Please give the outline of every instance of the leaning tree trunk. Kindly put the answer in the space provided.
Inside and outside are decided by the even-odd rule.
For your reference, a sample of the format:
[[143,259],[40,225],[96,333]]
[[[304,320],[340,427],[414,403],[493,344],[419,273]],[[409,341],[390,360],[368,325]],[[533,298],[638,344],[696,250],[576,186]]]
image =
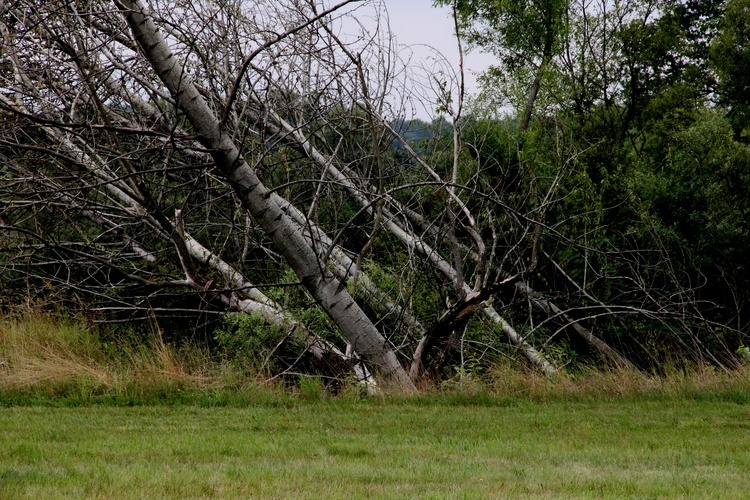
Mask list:
[[218,169],[229,183],[243,204],[271,239],[312,296],[336,323],[354,349],[386,380],[408,391],[414,390],[414,386],[385,339],[353,299],[344,286],[321,265],[315,252],[306,242],[301,230],[289,219],[271,197],[271,193],[258,177],[254,169],[249,166],[229,136],[221,130],[219,121],[191,80],[182,70],[182,64],[171,52],[168,45],[140,0],[115,0],[116,4],[127,21],[140,48],[156,73],[175,98],[177,105],[191,123],[201,144],[209,150]]
[[[354,185],[351,179],[357,177],[343,165],[338,165],[315,148],[311,141],[287,122],[277,116],[272,115],[280,130],[286,132],[288,141],[324,168],[326,173],[340,185],[370,214],[374,214],[374,207],[365,194],[367,190]],[[456,287],[456,290],[466,296],[472,292],[471,287],[459,279],[457,270],[434,249],[418,235],[411,232],[397,222],[397,218],[388,208],[384,208],[382,225],[408,248],[417,250],[421,254]],[[512,345],[519,349],[531,364],[547,374],[555,373],[557,369],[552,365],[507,322],[503,319],[490,304],[478,309],[485,318],[496,325],[505,333]],[[416,381],[423,372],[423,360],[431,343],[428,339],[423,338],[414,354],[410,371],[412,380]],[[397,200],[386,196],[385,200],[397,208],[396,212],[404,211]],[[417,154],[403,140],[406,150],[417,160]],[[387,124],[380,117],[381,123]],[[396,133],[390,128],[392,134]]]

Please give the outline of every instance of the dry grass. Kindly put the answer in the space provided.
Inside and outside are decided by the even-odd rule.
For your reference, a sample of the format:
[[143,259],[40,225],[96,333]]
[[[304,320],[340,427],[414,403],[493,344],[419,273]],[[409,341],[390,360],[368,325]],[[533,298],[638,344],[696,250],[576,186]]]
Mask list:
[[[116,402],[125,393],[127,403],[153,402],[163,399],[183,400],[190,393],[213,398],[211,404],[224,404],[228,401],[246,402],[248,398],[279,397],[284,390],[279,384],[265,383],[254,373],[243,371],[226,361],[213,357],[206,349],[193,345],[176,346],[165,343],[159,329],[153,326],[142,343],[102,341],[95,327],[32,311],[0,319],[0,399],[8,399],[8,394],[35,395],[54,398],[62,396],[86,402],[93,396],[115,396]],[[750,401],[750,368],[746,367],[727,373],[708,367],[670,370],[665,376],[651,376],[632,370],[588,370],[557,374],[551,377],[509,366],[496,366],[483,377],[463,376],[442,383],[436,391],[434,383],[422,388],[422,398],[458,396],[456,401],[478,398],[508,398],[531,401],[678,397],[718,394]],[[301,385],[298,393],[304,396],[307,392],[324,393],[323,387]],[[361,395],[357,387],[343,392],[342,396]]]
[[192,389],[208,389],[221,385],[223,377],[219,365],[213,361],[205,350],[190,346],[179,349],[165,343],[159,331],[155,329],[150,333],[148,341],[138,346],[128,343],[111,348],[101,341],[95,328],[34,312],[0,319],[0,391],[34,391],[50,395],[69,392],[72,387],[97,392],[120,391],[126,387]]
[[94,385],[109,386],[117,383],[118,376],[106,367],[96,338],[86,328],[72,323],[54,320],[50,317],[33,313],[27,313],[20,317],[7,318],[0,321],[0,360],[3,364],[4,375],[0,380],[2,388],[32,387],[50,387],[78,382]]
[[189,387],[199,389],[209,389],[221,385],[218,366],[207,351],[196,346],[189,345],[178,349],[165,343],[160,332],[155,330],[147,344],[142,347],[128,347],[126,351],[129,362],[128,367],[133,379],[139,383],[147,384],[168,381],[180,387]]
[[688,368],[667,370],[665,375],[656,376],[643,373],[633,369],[604,370],[600,369],[583,370],[576,373],[559,373],[550,377],[536,372],[522,371],[508,367],[494,367],[487,382],[494,394],[516,396],[537,401],[565,398],[580,399],[594,398],[599,399],[604,398],[613,399],[629,397],[664,396],[679,396],[734,391],[750,394],[750,368],[740,367],[730,372],[725,372],[710,366],[696,366]]

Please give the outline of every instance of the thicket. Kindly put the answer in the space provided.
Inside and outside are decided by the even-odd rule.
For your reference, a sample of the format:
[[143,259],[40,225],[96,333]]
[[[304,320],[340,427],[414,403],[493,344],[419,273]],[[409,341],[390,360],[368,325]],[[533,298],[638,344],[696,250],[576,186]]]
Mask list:
[[[728,372],[742,365],[747,351],[750,233],[750,149],[748,131],[747,1],[582,2],[553,0],[499,3],[480,0],[451,2],[463,40],[498,57],[498,64],[483,76],[483,93],[469,98],[453,91],[459,83],[441,74],[428,75],[441,116],[430,123],[405,119],[405,110],[394,105],[400,73],[392,47],[378,34],[345,44],[336,34],[338,15],[295,3],[237,1],[188,8],[180,1],[154,3],[152,17],[169,34],[175,58],[180,58],[224,134],[269,190],[267,196],[313,256],[317,277],[296,274],[288,249],[248,206],[245,189],[229,176],[182,105],[143,54],[146,49],[125,23],[132,10],[69,1],[42,8],[7,5],[0,13],[7,57],[0,65],[0,273],[2,309],[10,311],[22,304],[50,304],[113,330],[105,344],[134,357],[140,343],[159,353],[160,345],[181,345],[272,379],[297,380],[303,374],[369,383],[384,370],[376,355],[359,353],[356,343],[369,336],[411,384],[440,386],[491,373],[499,366],[530,366],[543,373],[598,367],[664,374],[678,365],[709,367]],[[356,301],[363,330],[345,330],[332,302],[321,298],[320,290]],[[271,42],[262,35],[282,26],[295,26]],[[246,66],[247,46],[259,49]]]

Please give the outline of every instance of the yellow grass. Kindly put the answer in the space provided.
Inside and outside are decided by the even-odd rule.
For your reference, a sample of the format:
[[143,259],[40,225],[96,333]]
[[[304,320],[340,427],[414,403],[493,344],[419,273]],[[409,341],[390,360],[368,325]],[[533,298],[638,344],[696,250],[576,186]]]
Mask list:
[[695,365],[688,368],[668,370],[665,375],[655,376],[632,369],[597,369],[583,370],[576,373],[560,373],[550,376],[531,371],[525,371],[505,366],[495,367],[490,374],[488,384],[495,394],[518,396],[537,401],[564,398],[611,398],[634,397],[652,394],[669,395],[704,393],[729,390],[745,391],[750,395],[750,368],[741,366],[730,372],[725,372],[710,366]]
[[108,354],[95,328],[34,312],[0,319],[0,389],[22,389],[35,388],[54,392],[58,389],[74,385],[87,387],[94,390],[116,388],[126,384],[152,386],[165,383],[175,387],[207,388],[219,382],[216,366],[205,351],[194,347],[178,350],[164,342],[158,329],[151,332],[142,346],[128,344],[117,346],[120,355]]
[[[132,393],[137,401],[141,394],[159,398],[190,391],[206,394],[212,391],[223,391],[225,397],[234,398],[234,392],[257,389],[261,385],[269,394],[279,391],[276,385],[259,383],[257,375],[237,368],[228,362],[211,355],[206,349],[193,345],[174,346],[165,342],[158,328],[154,326],[142,336],[140,343],[131,342],[102,341],[98,330],[92,326],[33,311],[0,318],[0,393],[40,394],[49,397]],[[436,392],[464,397],[501,397],[535,401],[600,398],[616,399],[624,397],[698,395],[717,392],[732,393],[733,397],[750,398],[750,368],[744,367],[728,373],[709,367],[696,366],[688,369],[674,369],[662,376],[652,376],[633,370],[587,370],[557,374],[551,377],[533,371],[500,365],[493,368],[483,377],[461,376],[437,386],[433,383],[422,388],[422,394],[428,397]],[[360,391],[353,387],[349,392],[358,395]],[[315,391],[325,392],[321,384]]]

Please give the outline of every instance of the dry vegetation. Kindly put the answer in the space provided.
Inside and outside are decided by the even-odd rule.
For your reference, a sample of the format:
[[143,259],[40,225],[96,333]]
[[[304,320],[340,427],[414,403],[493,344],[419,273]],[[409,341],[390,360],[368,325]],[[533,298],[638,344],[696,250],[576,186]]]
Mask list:
[[21,392],[48,395],[70,395],[72,390],[80,394],[109,394],[138,389],[151,391],[157,390],[207,390],[229,385],[231,380],[226,366],[210,356],[205,349],[195,346],[174,347],[165,343],[159,330],[155,328],[149,333],[150,341],[140,344],[129,340],[103,339],[97,328],[89,326],[82,322],[63,320],[53,316],[31,311],[0,319],[0,360],[4,374],[0,379],[0,391],[16,393]]
[[[61,398],[83,403],[112,399],[130,404],[154,403],[163,400],[193,402],[204,400],[206,395],[211,395],[213,404],[228,404],[232,401],[246,402],[262,393],[276,397],[327,395],[326,384],[319,380],[289,379],[294,383],[283,386],[276,381],[271,382],[261,373],[225,359],[222,355],[194,345],[175,346],[164,342],[160,331],[154,326],[148,334],[149,341],[140,343],[120,338],[111,332],[104,334],[86,322],[65,320],[57,316],[29,310],[0,319],[0,400],[8,404],[22,403],[30,397],[52,400]],[[606,371],[582,368],[552,377],[514,366],[500,365],[483,374],[459,374],[438,387],[426,385],[421,388],[425,397],[450,394],[473,397],[517,398],[534,401],[570,399],[689,396],[731,394],[735,397],[750,398],[750,370],[742,366],[729,374],[708,366],[677,367],[665,374],[654,376],[631,370]],[[348,393],[360,394],[353,382]]]

